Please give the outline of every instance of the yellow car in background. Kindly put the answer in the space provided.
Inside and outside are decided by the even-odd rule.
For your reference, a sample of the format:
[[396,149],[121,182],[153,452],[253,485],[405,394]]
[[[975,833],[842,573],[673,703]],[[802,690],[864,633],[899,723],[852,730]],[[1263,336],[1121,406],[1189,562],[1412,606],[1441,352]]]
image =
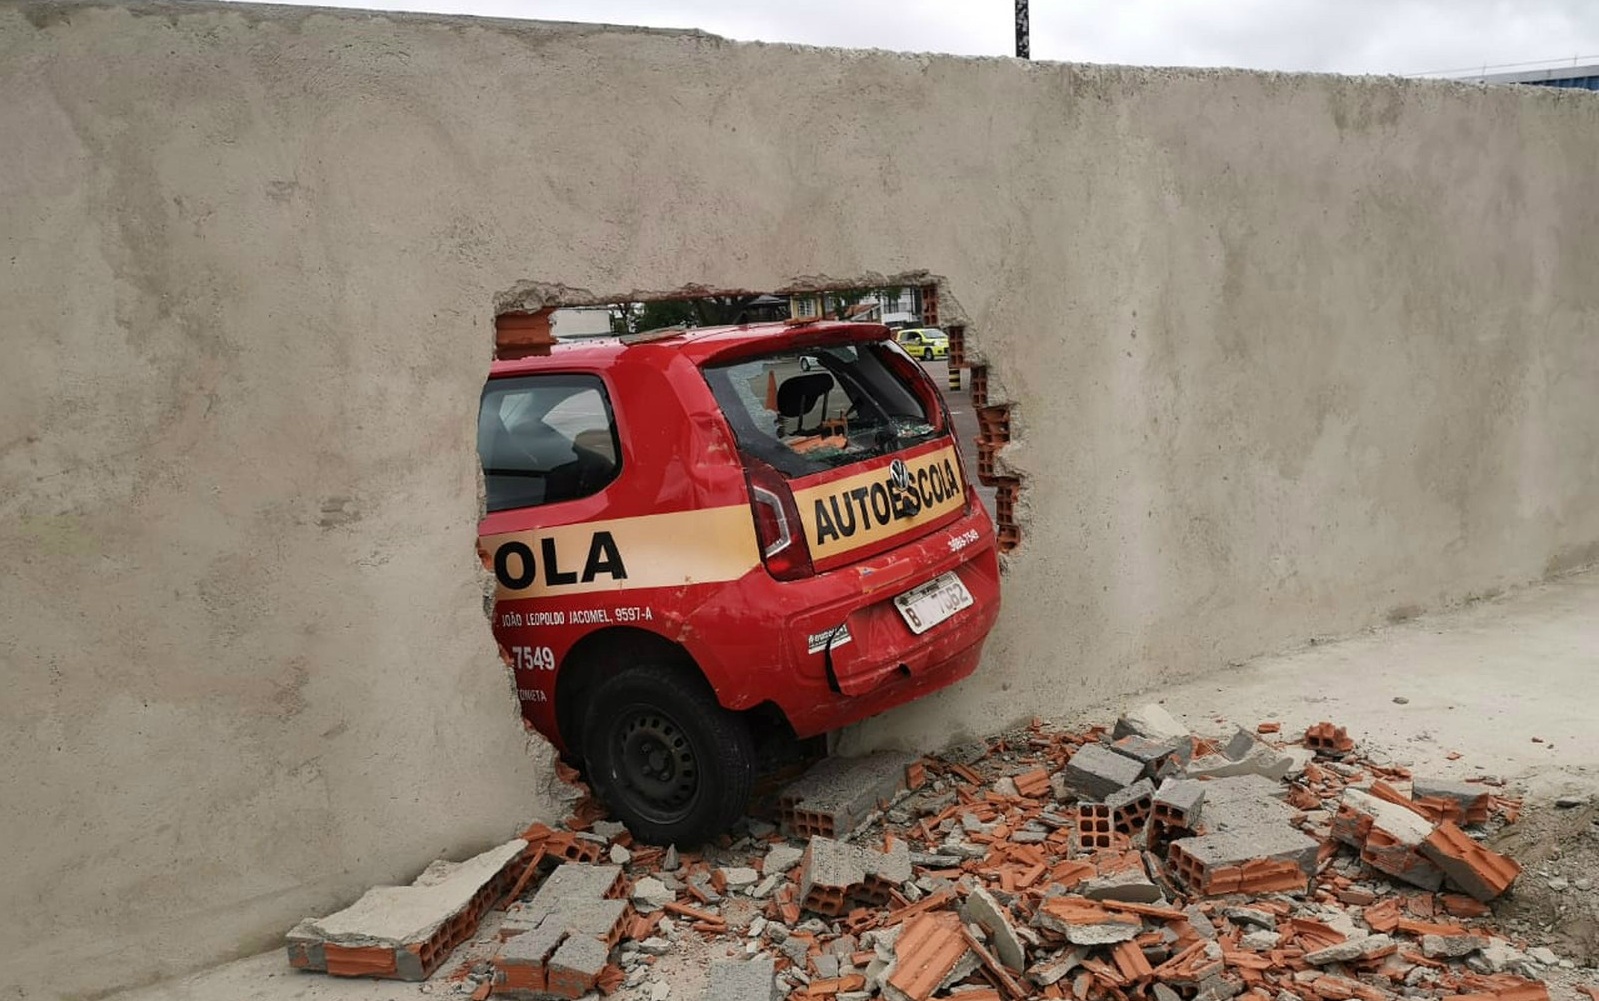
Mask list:
[[897,341],[911,356],[924,360],[930,360],[947,358],[949,347],[949,337],[939,328],[908,328],[900,330],[897,335]]

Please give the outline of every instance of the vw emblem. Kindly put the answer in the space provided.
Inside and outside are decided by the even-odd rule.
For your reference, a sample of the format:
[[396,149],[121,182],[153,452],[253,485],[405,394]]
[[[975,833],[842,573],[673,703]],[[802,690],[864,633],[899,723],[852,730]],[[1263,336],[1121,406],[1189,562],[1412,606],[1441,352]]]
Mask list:
[[910,474],[906,463],[901,459],[896,458],[890,465],[889,470],[892,484],[899,490],[907,490],[910,484]]

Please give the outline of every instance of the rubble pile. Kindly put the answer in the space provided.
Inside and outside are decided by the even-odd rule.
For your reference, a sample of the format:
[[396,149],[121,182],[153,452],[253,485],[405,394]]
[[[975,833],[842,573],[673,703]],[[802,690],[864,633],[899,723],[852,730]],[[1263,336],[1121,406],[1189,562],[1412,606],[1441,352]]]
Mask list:
[[1539,973],[1557,959],[1495,933],[1489,903],[1512,886],[1520,867],[1479,842],[1488,827],[1514,821],[1521,805],[1484,781],[1457,783],[1429,779],[1364,758],[1345,730],[1324,722],[1290,743],[1269,723],[1222,741],[1197,738],[1156,705],[1123,716],[1111,732],[1064,733],[1036,724],[1021,734],[932,758],[888,754],[825,762],[779,798],[774,823],[758,820],[698,854],[644,846],[585,806],[561,830],[534,824],[489,957],[454,974],[472,996],[579,998],[591,993],[666,1000],[673,996],[672,960],[693,947],[708,1001],[795,999],[1015,1001],[1028,998],[1182,1001],[1377,1001],[1405,997],[1548,1001]]

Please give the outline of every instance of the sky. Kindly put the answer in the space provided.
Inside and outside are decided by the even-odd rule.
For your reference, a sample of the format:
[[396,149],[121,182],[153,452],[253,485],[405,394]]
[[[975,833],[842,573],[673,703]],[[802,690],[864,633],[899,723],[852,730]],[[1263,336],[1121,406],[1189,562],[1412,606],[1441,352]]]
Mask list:
[[[1594,0],[1031,0],[1032,58],[1097,63],[1241,67],[1270,70],[1417,75],[1442,71],[1510,71],[1562,62],[1599,63],[1599,3]],[[418,0],[322,0],[321,5],[701,29],[733,39],[975,55],[1013,54],[1013,0]]]

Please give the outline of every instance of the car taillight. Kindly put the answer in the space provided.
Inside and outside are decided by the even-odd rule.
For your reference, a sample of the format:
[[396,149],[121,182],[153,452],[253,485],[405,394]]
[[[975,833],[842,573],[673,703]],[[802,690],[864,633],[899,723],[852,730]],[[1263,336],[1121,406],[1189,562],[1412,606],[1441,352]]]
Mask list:
[[763,560],[770,575],[779,580],[795,580],[815,575],[812,561],[792,493],[783,477],[769,466],[752,460],[746,466],[753,514]]

